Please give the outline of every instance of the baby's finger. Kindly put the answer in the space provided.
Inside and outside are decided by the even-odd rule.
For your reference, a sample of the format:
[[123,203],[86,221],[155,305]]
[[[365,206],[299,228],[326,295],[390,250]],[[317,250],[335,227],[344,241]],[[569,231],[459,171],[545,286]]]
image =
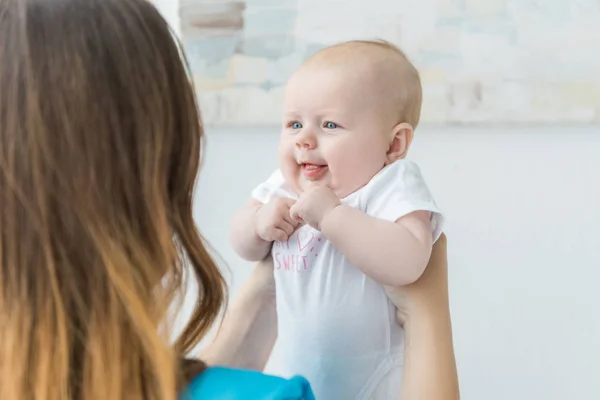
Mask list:
[[282,200],[285,205],[289,208],[291,208],[297,201],[297,200],[290,198],[283,198]]
[[302,217],[299,215],[298,208],[297,206],[292,206],[290,209],[290,216],[291,220],[296,222],[296,226],[298,223],[302,223]]
[[298,225],[299,221],[295,219],[291,216],[291,212],[290,212],[283,214],[283,220],[289,224],[293,227],[295,227]]
[[276,229],[273,233],[273,234],[275,241],[279,242],[283,242],[287,241],[289,236],[284,230],[280,229]]
[[291,224],[285,221],[282,221],[277,228],[285,232],[288,237],[293,233],[295,229],[295,225],[298,225],[296,224]]
[[289,211],[289,216],[291,220],[297,220],[298,216],[298,213],[297,208],[295,205],[291,207]]

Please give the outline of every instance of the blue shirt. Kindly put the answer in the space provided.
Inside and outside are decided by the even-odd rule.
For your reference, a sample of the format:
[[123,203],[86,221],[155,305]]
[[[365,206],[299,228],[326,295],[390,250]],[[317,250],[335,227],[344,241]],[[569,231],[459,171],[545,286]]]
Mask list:
[[211,367],[195,378],[188,387],[187,391],[182,394],[181,400],[201,400],[215,399],[222,400],[315,400],[310,385],[306,379],[298,376],[288,379],[267,375],[254,371],[242,370],[219,367]]

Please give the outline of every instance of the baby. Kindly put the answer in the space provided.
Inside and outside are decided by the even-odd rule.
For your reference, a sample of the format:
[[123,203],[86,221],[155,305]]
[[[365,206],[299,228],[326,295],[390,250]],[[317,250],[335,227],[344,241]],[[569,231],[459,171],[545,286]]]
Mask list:
[[373,399],[395,399],[399,398],[403,355],[403,332],[396,322],[394,306],[387,299],[383,286],[408,284],[418,279],[425,269],[433,244],[441,233],[443,218],[416,164],[405,159],[420,117],[422,91],[419,74],[400,50],[386,42],[352,41],[326,48],[308,59],[290,79],[286,88],[284,124],[279,147],[279,169],[253,191],[251,202],[234,216],[231,233],[233,247],[240,256],[248,260],[261,260],[270,252],[274,257],[278,320],[278,339],[283,361],[281,375],[304,375],[311,383],[317,398],[330,400]]

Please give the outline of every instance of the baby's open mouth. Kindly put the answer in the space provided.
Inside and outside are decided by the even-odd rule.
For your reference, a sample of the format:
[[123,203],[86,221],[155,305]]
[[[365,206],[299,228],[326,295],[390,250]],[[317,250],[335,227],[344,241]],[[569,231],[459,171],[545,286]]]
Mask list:
[[303,175],[307,178],[312,179],[317,179],[321,177],[326,171],[328,167],[326,166],[328,165],[323,165],[307,163],[303,163],[301,164],[300,164]]

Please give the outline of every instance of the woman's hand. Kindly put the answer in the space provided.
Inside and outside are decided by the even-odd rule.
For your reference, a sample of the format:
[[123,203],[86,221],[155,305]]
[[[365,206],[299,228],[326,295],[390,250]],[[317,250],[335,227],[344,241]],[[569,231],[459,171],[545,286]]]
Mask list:
[[225,366],[246,369],[262,370],[267,362],[277,337],[277,319],[275,303],[275,287],[272,258],[270,254],[266,259],[256,264],[251,275],[236,295],[230,305],[214,340],[203,352],[202,357],[208,364]]
[[275,307],[275,278],[273,274],[274,265],[273,262],[273,258],[269,252],[269,255],[263,260],[259,262],[254,266],[254,270],[248,279],[244,288],[246,290],[253,293],[263,302],[265,306],[271,306]]
[[409,285],[398,287],[386,287],[386,291],[390,300],[397,306],[397,320],[403,326],[411,316],[420,309],[424,307],[430,311],[445,312],[449,309],[448,290],[447,247],[447,240],[445,234],[442,234],[433,247],[429,262],[422,276],[414,283]]
[[399,323],[403,325],[405,330],[405,343],[404,364],[401,400],[456,400],[460,398],[455,358],[452,339],[452,329],[449,309],[446,238],[443,234],[433,246],[431,258],[424,273],[414,284],[396,288],[386,288],[389,298],[398,307],[397,316]]

